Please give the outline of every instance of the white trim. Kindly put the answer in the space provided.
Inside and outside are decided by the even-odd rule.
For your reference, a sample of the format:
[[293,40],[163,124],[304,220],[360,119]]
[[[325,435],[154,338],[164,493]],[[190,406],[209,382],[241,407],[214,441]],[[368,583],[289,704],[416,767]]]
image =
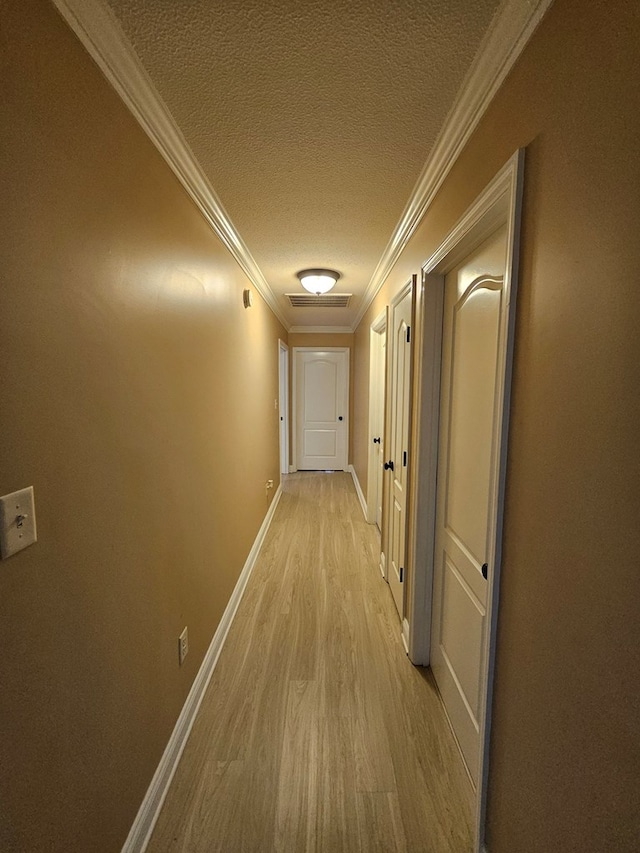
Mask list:
[[278,386],[279,393],[278,397],[279,437],[279,467],[281,475],[289,472],[290,448],[289,428],[290,422],[289,412],[290,408],[289,380],[290,376],[289,363],[289,346],[279,338],[278,343]]
[[481,44],[434,146],[408,201],[403,213],[363,295],[361,307],[352,326],[356,329],[421,220],[492,100],[536,29],[553,0],[507,0],[497,12]]
[[[386,334],[387,312],[385,308],[371,324],[369,338],[369,394],[368,429],[368,453],[366,515],[366,520],[372,524],[376,523],[378,499],[382,499],[382,495],[378,495],[377,478],[380,451],[376,448],[373,442],[374,435],[373,424],[375,419],[380,384],[382,387],[382,404],[383,408],[382,417],[383,433],[385,416],[384,409],[384,396],[386,389],[386,360],[381,372],[374,336],[385,336],[385,348],[386,346]],[[380,435],[380,442],[385,436]]]
[[505,222],[513,201],[513,186],[518,183],[524,160],[524,149],[520,149],[508,161],[467,210],[443,242],[423,266],[423,270],[426,275],[442,274],[453,267],[471,251],[486,239],[501,223]]
[[144,853],[149,841],[203,698],[246,587],[265,537],[282,494],[282,490],[279,486],[258,532],[232,594],[191,688],[157,768],[122,849],[122,853]]
[[402,622],[402,626],[401,637],[407,656],[409,653],[409,624],[406,618],[403,618]]
[[346,421],[346,445],[344,453],[344,467],[337,470],[349,471],[349,451],[351,423],[350,397],[351,391],[351,351],[349,347],[319,346],[293,346],[291,350],[292,354],[292,402],[291,441],[294,472],[297,472],[298,453],[297,438],[298,427],[297,416],[297,354],[305,352],[312,353],[328,352],[341,353],[346,353],[347,365],[346,376],[345,407],[347,412]]
[[54,4],[172,170],[218,236],[230,252],[281,323],[288,329],[289,325],[280,308],[277,298],[241,237],[190,148],[169,109],[160,96],[135,51],[109,7],[101,0],[53,0]]
[[393,266],[496,93],[551,4],[552,0],[506,0],[495,16],[481,44],[434,146],[363,296],[360,309],[351,327],[290,326],[282,313],[278,300],[227,213],[113,13],[103,0],[53,0],[56,7],[169,165],[207,220],[277,317],[288,331],[298,333],[353,333],[389,274]]
[[437,482],[438,436],[440,391],[440,366],[442,333],[443,287],[426,287],[424,274],[417,293],[414,342],[416,349],[414,384],[414,406],[412,448],[413,463],[410,496],[411,513],[409,527],[408,557],[411,592],[408,617],[409,621],[408,652],[411,661],[416,665],[428,666],[430,659],[431,612],[432,602],[432,577],[425,569],[434,553]]
[[[436,365],[426,363],[422,388],[423,398],[416,423],[420,432],[416,437],[418,450],[416,462],[420,478],[427,479],[431,485],[425,489],[416,488],[414,519],[422,519],[423,532],[414,522],[412,534],[412,552],[415,556],[408,581],[412,586],[410,624],[413,629],[420,619],[431,624],[430,597],[421,596],[423,589],[431,589],[434,562],[435,494],[438,449],[439,399],[435,400],[436,373],[440,373],[439,343],[442,327],[442,294],[445,274],[486,239],[501,224],[507,224],[507,246],[504,291],[506,297],[500,336],[502,342],[498,358],[503,379],[497,390],[501,419],[499,456],[492,463],[496,497],[492,505],[490,522],[493,553],[487,555],[493,570],[489,575],[487,610],[483,639],[487,652],[481,679],[480,749],[476,822],[475,851],[480,851],[483,843],[486,815],[493,678],[494,674],[499,593],[511,378],[515,316],[524,158],[524,150],[514,154],[469,209],[423,267],[424,298],[419,333],[424,338],[415,344],[422,349],[423,358],[436,360]],[[420,663],[429,659],[428,641],[425,653],[416,654]],[[439,306],[439,317],[428,316]]]
[[354,466],[349,463],[348,470],[351,474],[356,491],[365,519],[367,521],[367,507],[366,503]]
[[320,333],[325,334],[353,334],[354,330],[351,326],[292,326],[287,330],[293,334],[316,334]]
[[507,313],[502,362],[504,369],[504,382],[498,393],[502,390],[500,449],[498,457],[494,462],[494,474],[497,484],[497,498],[493,523],[495,531],[495,547],[492,579],[487,610],[488,624],[486,631],[487,653],[482,683],[485,712],[481,721],[481,750],[479,780],[479,792],[476,817],[476,836],[478,846],[484,845],[488,788],[490,742],[495,665],[504,515],[513,359],[515,335],[516,305],[518,282],[525,151],[521,148],[512,157],[495,179],[495,185],[504,185],[507,205],[507,242],[505,286],[509,301]]
[[385,581],[387,580],[386,573],[386,558],[385,554],[381,549],[380,556],[379,565],[382,577]]

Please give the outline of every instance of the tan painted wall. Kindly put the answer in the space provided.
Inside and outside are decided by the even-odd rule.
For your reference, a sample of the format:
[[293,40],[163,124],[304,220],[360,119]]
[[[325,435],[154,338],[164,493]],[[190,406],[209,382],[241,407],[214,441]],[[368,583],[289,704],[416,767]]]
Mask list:
[[[1,851],[85,851],[111,853],[121,847],[266,512],[265,481],[278,478],[277,339],[287,335],[256,293],[252,310],[241,307],[246,279],[70,31],[47,2],[2,3],[1,169],[0,290],[1,403],[0,494],[34,484],[39,542],[0,564],[0,846]],[[185,624],[189,627],[190,652],[181,670],[177,662],[177,636]]]
[[289,335],[289,343],[290,347],[348,347],[351,351],[354,341],[354,335],[344,333],[295,333],[291,332]]
[[[365,496],[367,494],[368,474],[369,408],[370,335],[370,326],[373,321],[374,317],[369,310],[365,315],[356,332],[354,350],[354,371],[353,394],[354,398],[351,425],[353,446],[352,453],[352,462]],[[386,285],[383,289],[389,300],[394,293],[387,293]]]
[[518,146],[527,146],[527,159],[509,456],[488,817],[489,853],[636,852],[640,836],[639,642],[640,418],[640,323],[638,222],[640,218],[640,85],[637,54],[640,25],[638,5],[621,0],[585,4],[576,0],[557,0],[492,105],[356,334],[355,465],[362,484],[366,478],[366,431],[369,325],[390,297],[429,256],[470,203]]
[[[349,351],[349,405],[350,409],[349,426],[349,463],[353,458],[353,434],[354,428],[353,424],[354,404],[354,335],[345,333],[320,333],[316,332],[302,333],[295,333],[291,332],[288,339],[291,351],[290,362],[290,388],[293,389],[292,378],[293,358],[293,347],[347,347]],[[293,423],[292,414],[293,390],[290,396],[290,411],[291,423]]]

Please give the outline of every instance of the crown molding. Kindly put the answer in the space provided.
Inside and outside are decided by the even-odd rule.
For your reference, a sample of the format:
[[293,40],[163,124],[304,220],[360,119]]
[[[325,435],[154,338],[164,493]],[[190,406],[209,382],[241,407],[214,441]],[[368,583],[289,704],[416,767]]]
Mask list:
[[495,95],[533,34],[553,0],[506,0],[496,13],[489,29],[485,35],[430,155],[418,179],[400,219],[366,289],[354,326],[358,326],[443,183],[451,168],[462,151]]
[[347,326],[291,326],[288,330],[290,334],[315,334],[319,333],[328,334],[353,334],[354,328]]
[[288,329],[289,324],[281,310],[275,295],[213,189],[176,123],[109,7],[101,0],[53,0],[55,6],[158,150],[198,207],[214,231],[233,256],[280,322]]
[[529,40],[553,0],[504,0],[483,40],[428,160],[419,177],[401,217],[368,285],[352,327],[291,327],[282,311],[277,298],[214,191],[177,125],[110,9],[103,0],[53,0],[55,6],[109,81],[201,211],[205,218],[287,331],[350,333],[356,329],[393,267],[494,96]]

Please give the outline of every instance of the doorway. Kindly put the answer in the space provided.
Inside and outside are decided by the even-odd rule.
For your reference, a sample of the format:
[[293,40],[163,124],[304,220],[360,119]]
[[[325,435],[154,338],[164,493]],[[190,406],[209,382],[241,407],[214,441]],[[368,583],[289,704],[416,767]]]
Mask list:
[[476,852],[483,846],[488,774],[488,755],[501,553],[511,368],[514,336],[518,249],[524,157],[521,150],[505,165],[424,266],[417,310],[416,345],[421,351],[416,378],[415,463],[413,474],[408,621],[410,659],[418,665],[431,663],[443,700],[477,793]]
[[348,470],[349,410],[349,348],[334,347],[319,349],[303,347],[293,347],[293,447],[295,470]]
[[279,340],[278,344],[279,348],[279,405],[278,409],[279,419],[279,442],[280,464],[280,473],[285,474],[289,473],[289,348],[283,341]]
[[493,549],[491,524],[497,489],[491,463],[500,446],[500,397],[496,390],[500,380],[501,308],[505,296],[506,226],[500,228],[445,275],[435,543],[431,640],[431,667],[474,785],[478,784],[481,673],[484,668],[489,566]]

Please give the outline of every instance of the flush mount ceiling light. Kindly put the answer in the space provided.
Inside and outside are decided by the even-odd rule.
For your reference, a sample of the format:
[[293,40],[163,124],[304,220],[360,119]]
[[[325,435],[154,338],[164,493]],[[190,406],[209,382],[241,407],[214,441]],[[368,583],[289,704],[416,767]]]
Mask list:
[[335,285],[341,274],[333,270],[313,268],[300,271],[297,275],[303,288],[309,292],[319,296],[331,290]]

